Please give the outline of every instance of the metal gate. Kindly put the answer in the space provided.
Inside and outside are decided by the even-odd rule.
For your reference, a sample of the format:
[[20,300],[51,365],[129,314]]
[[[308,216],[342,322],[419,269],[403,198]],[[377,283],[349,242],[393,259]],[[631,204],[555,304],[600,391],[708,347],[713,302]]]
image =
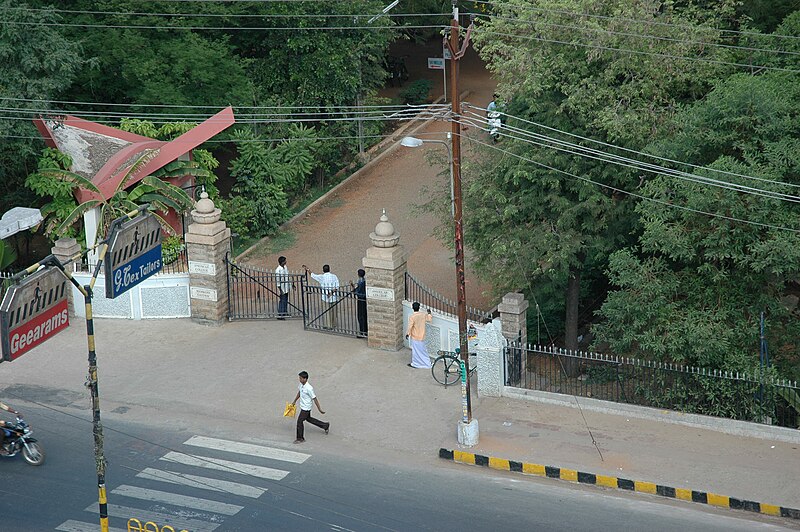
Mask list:
[[[249,319],[299,318],[304,316],[303,307],[303,288],[306,281],[305,275],[293,273],[289,274],[283,279],[273,271],[246,265],[237,264],[226,258],[227,270],[227,281],[229,305],[228,320]],[[291,285],[286,300],[286,310],[280,308],[280,291],[278,283],[282,281]]]
[[[366,337],[366,299],[359,300],[353,290],[341,289],[326,289],[319,286],[302,273],[293,273],[283,276],[271,270],[235,263],[226,257],[229,307],[228,316],[229,321],[244,319],[273,319],[302,318],[305,329],[316,330],[339,335],[358,337]],[[286,299],[285,308],[282,309],[279,282],[290,285]],[[362,312],[359,321],[359,308]]]

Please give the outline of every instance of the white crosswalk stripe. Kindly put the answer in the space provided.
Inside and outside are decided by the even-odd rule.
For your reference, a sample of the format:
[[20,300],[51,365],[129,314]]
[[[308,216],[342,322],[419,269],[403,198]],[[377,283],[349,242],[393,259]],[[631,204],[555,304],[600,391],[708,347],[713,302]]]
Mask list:
[[[214,498],[229,500],[232,495],[256,500],[268,490],[257,485],[260,480],[279,481],[288,475],[289,471],[241,461],[171,451],[160,457],[161,461],[182,466],[161,469],[148,467],[137,473],[135,478],[150,482],[164,483],[157,487],[165,487],[174,491],[124,484],[110,491],[114,501],[129,504],[136,501],[146,501],[142,509],[120,504],[108,504],[108,513],[118,527],[133,517],[142,523],[153,522],[162,527],[168,525],[177,530],[190,530],[194,532],[212,532],[223,524],[225,520],[243,510],[245,506],[219,501]],[[194,436],[183,442],[200,454],[202,449],[215,452],[246,457],[248,462],[273,461],[303,465],[312,455],[258,444],[211,438],[204,436]],[[84,510],[93,513],[96,519],[67,520],[54,529],[62,532],[94,532],[99,528],[98,505],[94,502]],[[186,468],[197,468],[207,471],[241,475],[242,482],[235,482],[212,473],[203,476],[185,473]],[[108,532],[128,532],[124,529],[111,527]],[[205,494],[196,490],[203,490],[209,498],[194,496]],[[157,511],[150,511],[143,508],[152,508]]]
[[276,480],[282,480],[288,473],[288,471],[280,470],[267,467],[248,464],[226,460],[174,452],[169,452],[160,459],[169,462],[176,463],[208,469],[252,476],[265,479]]
[[270,459],[295,463],[303,463],[311,456],[307,454],[253,444],[211,438],[200,436],[194,436],[183,443],[187,445],[201,447],[209,449],[224,451]]
[[135,476],[139,478],[192,487],[211,491],[228,493],[251,498],[258,498],[268,489],[248,485],[240,483],[232,482],[205,477],[150,468],[146,468]]
[[190,508],[197,510],[228,515],[234,515],[244,508],[241,506],[219,502],[207,499],[176,494],[173,493],[126,485],[122,485],[110,491],[112,494],[183,507]]
[[[54,529],[61,532],[96,532],[99,528],[99,517],[98,521],[93,523],[88,523],[72,520],[66,521]],[[109,527],[108,532],[128,532],[126,530],[113,527]]]
[[[222,524],[222,516],[218,516],[218,522],[209,521],[151,511],[114,504],[107,504],[108,512],[110,516],[122,519],[124,523],[130,518],[135,518],[143,523],[150,521],[156,523],[161,527],[168,525],[172,526],[176,530],[181,530],[185,529],[194,532],[212,532]],[[98,514],[98,506],[96,502],[86,508],[86,511]],[[95,530],[99,529],[99,520],[98,525]]]

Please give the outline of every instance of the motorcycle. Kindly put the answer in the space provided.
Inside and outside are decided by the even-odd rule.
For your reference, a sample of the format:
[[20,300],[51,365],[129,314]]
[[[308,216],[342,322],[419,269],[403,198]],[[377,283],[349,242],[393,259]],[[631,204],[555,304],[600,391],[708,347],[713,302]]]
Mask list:
[[28,425],[21,417],[17,416],[14,423],[0,424],[0,430],[4,430],[5,436],[0,454],[0,457],[11,457],[15,456],[21,452],[24,460],[29,464],[34,466],[38,466],[43,464],[45,460],[45,454],[42,448],[35,438],[31,437],[32,431]]

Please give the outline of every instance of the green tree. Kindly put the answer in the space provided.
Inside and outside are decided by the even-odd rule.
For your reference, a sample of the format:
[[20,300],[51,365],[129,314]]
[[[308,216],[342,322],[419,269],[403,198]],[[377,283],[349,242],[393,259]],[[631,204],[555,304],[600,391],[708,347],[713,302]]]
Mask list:
[[[637,246],[614,253],[609,264],[609,276],[615,287],[599,312],[604,321],[595,328],[599,339],[616,352],[704,366],[738,370],[751,370],[758,359],[759,315],[766,310],[771,351],[785,373],[800,376],[800,354],[796,340],[800,332],[800,312],[797,305],[798,279],[800,272],[800,221],[796,203],[694,183],[664,175],[645,184],[643,194],[671,204],[643,203],[637,207],[644,227]],[[699,165],[696,174],[774,193],[797,196],[800,185],[800,87],[797,74],[769,70],[758,75],[737,74],[718,84],[705,100],[688,107],[676,117],[674,134],[649,148],[658,155]],[[777,31],[799,27],[800,12],[791,15]],[[718,214],[727,218],[707,216],[702,212]],[[753,176],[760,181],[739,176]]]
[[[731,59],[729,49],[712,46],[720,40],[720,30],[709,29],[735,16],[734,0],[707,1],[702,9],[692,3],[632,2],[613,0],[602,2],[543,0],[534,7],[524,0],[512,0],[494,5],[494,17],[481,22],[475,34],[476,46],[500,83],[500,92],[510,104],[508,113],[564,131],[638,150],[664,133],[679,105],[704,96],[713,80],[724,76],[732,67],[713,62]],[[563,289],[565,346],[576,349],[581,297],[596,299],[602,283],[590,291],[581,285],[582,277],[600,279],[609,254],[629,242],[637,224],[631,199],[613,189],[634,190],[641,177],[630,170],[554,149],[551,145],[504,138],[500,145],[479,150],[481,162],[466,168],[466,239],[476,254],[478,267],[500,292],[526,286],[535,293],[543,283]],[[552,135],[529,124],[509,119],[508,125]],[[575,142],[574,138],[562,136],[558,139]]]
[[4,110],[0,112],[0,167],[3,175],[0,181],[0,214],[15,206],[29,206],[36,198],[22,185],[27,175],[36,168],[36,158],[41,149],[41,141],[30,120],[39,114],[37,110],[49,108],[48,101],[56,98],[70,86],[84,64],[80,48],[75,40],[68,38],[60,28],[52,25],[62,21],[61,17],[49,10],[33,12],[27,11],[29,4],[10,0],[0,0],[0,18],[2,25],[0,32],[0,96]]

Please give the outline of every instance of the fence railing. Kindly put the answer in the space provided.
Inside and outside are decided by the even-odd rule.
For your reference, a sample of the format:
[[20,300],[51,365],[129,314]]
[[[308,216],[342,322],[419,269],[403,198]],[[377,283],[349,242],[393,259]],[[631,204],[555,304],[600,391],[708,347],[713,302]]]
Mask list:
[[[188,273],[188,258],[185,246],[182,246],[179,250],[171,252],[167,251],[162,252],[163,265],[161,270],[155,275],[162,274],[167,274]],[[93,273],[96,267],[97,262],[84,257],[81,266],[82,272],[86,272]]]
[[5,293],[9,280],[14,274],[11,272],[0,272],[0,300],[1,302]]
[[[445,298],[413,277],[410,273],[405,273],[405,299],[408,301],[416,301],[420,303],[422,307],[429,307],[456,316],[458,311],[457,302]],[[467,319],[481,323],[491,321],[491,313],[469,306],[467,308]]]
[[506,385],[604,400],[754,422],[800,429],[800,388],[797,381],[779,379],[767,374],[761,375],[693,367],[602,354],[571,351],[549,347],[510,345],[505,349],[506,365]]

